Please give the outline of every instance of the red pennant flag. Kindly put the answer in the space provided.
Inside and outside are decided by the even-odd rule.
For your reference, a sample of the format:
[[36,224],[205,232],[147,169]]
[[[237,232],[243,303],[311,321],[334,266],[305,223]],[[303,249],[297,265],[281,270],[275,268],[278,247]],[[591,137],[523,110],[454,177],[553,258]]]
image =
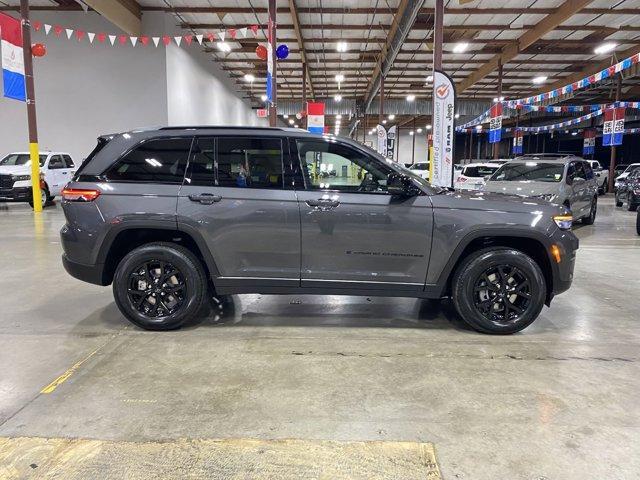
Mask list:
[[40,30],[42,26],[42,22],[38,21],[34,21],[32,24],[33,27],[35,31],[40,31]]
[[141,36],[140,38],[140,42],[145,46],[147,46],[149,42],[149,37],[147,36]]
[[55,25],[54,28],[54,32],[56,36],[60,36],[60,35],[63,31],[64,30],[62,26],[58,25]]
[[615,75],[615,66],[611,66],[607,68],[609,76],[611,76]]
[[187,44],[188,45],[190,46],[192,42],[193,38],[193,35],[184,35],[184,39]]
[[75,34],[78,41],[81,41],[85,34],[85,32],[81,30],[76,30]]
[[126,44],[128,40],[128,36],[126,35],[120,35],[118,38],[118,40],[121,45],[125,45]]
[[165,46],[168,46],[170,44],[171,40],[169,36],[166,35],[162,37],[162,41]]
[[251,27],[250,28],[254,35],[256,35],[258,30],[258,25],[251,25]]
[[213,42],[214,41],[216,37],[214,33],[208,33],[207,36],[210,42]]
[[232,39],[236,39],[236,33],[237,33],[236,29],[229,29],[228,32],[230,36]]
[[100,43],[104,43],[104,42],[106,39],[106,33],[101,32],[103,33],[97,33],[97,38]]

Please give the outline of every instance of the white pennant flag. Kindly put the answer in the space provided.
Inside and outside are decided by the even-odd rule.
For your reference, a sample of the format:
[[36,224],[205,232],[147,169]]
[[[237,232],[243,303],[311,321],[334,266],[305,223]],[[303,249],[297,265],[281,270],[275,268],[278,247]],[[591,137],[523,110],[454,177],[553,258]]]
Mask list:
[[87,35],[90,42],[90,44],[92,44],[94,40],[95,36],[95,33],[89,32],[88,31]]
[[45,34],[48,35],[52,27],[50,24],[44,24]]
[[109,35],[108,37],[111,44],[113,46],[115,42],[116,38],[116,36],[114,35]]
[[179,46],[181,45],[182,37],[183,36],[174,36],[174,39],[177,45]]
[[68,39],[70,39],[73,34],[73,30],[71,29],[66,29],[66,34]]
[[239,31],[242,38],[246,38],[247,32],[247,28],[245,27],[239,30]]
[[156,48],[157,46],[158,48],[160,38],[158,37],[152,37],[153,42]]
[[138,37],[132,36],[131,35],[130,39],[132,46],[135,47],[137,43],[138,39]]
[[218,35],[221,41],[224,42],[225,34],[226,32],[223,31],[218,34]]
[[196,35],[196,39],[201,46],[203,42],[203,37],[205,37],[201,34],[197,34],[199,35]]

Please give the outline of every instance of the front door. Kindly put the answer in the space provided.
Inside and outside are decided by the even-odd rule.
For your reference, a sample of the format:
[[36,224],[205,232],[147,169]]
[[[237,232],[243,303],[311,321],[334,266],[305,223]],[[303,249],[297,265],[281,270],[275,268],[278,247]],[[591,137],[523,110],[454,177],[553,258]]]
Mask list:
[[581,218],[589,213],[590,203],[591,200],[589,184],[587,180],[583,162],[579,161],[572,161],[569,166],[568,177],[572,179],[571,187],[572,191],[571,208],[574,219]]
[[292,188],[284,188],[283,159],[289,155],[287,141],[277,137],[220,136],[216,137],[196,137],[185,179],[178,198],[178,222],[190,225],[202,235],[217,267],[216,287],[221,289],[245,286],[299,286],[300,248],[300,221],[295,192]]
[[386,190],[387,178],[393,171],[386,163],[357,148],[328,139],[297,139],[292,142],[292,156],[297,156],[300,161],[305,183],[304,189],[297,190],[301,219],[301,278],[303,287],[317,287],[377,289],[397,289],[414,292],[423,290],[428,266],[433,222],[431,202],[426,195],[403,198],[390,195]]
[[63,187],[69,180],[66,174],[67,170],[62,155],[55,154],[50,157],[47,168],[47,172],[45,177],[49,190],[50,195],[55,196],[59,195]]

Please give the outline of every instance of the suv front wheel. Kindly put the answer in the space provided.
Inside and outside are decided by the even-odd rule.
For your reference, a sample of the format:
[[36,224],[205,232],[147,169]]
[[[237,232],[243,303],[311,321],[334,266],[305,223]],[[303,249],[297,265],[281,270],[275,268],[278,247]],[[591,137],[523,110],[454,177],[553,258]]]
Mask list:
[[120,262],[116,270],[113,282],[113,291],[116,303],[122,314],[137,326],[149,330],[168,330],[178,328],[199,313],[206,298],[207,288],[206,276],[200,261],[187,248],[171,243],[158,242],[144,245],[129,252]]
[[483,333],[500,334],[510,334],[515,333],[529,326],[537,317],[542,309],[546,296],[546,283],[541,269],[531,257],[517,250],[503,247],[496,247],[477,252],[469,256],[458,268],[453,279],[452,294],[454,304],[462,319],[473,328]]

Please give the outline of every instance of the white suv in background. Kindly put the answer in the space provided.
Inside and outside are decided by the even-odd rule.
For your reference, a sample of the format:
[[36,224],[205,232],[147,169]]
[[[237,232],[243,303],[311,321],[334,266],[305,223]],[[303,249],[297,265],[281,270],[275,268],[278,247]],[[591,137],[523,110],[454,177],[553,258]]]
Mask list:
[[[16,152],[8,155],[0,160],[0,201],[17,201],[28,202],[33,207],[31,184],[31,160],[28,152]],[[43,207],[55,197],[60,195],[63,188],[71,179],[76,170],[76,166],[70,155],[63,152],[40,152],[39,157],[42,195],[41,200]]]
[[590,165],[595,174],[598,185],[598,194],[604,194],[608,192],[608,171],[603,169],[599,161],[595,160],[586,160]]
[[457,190],[482,190],[486,184],[486,180],[501,166],[501,163],[495,163],[490,162],[486,163],[473,163],[465,165],[464,167],[458,176],[454,178],[454,188]]

